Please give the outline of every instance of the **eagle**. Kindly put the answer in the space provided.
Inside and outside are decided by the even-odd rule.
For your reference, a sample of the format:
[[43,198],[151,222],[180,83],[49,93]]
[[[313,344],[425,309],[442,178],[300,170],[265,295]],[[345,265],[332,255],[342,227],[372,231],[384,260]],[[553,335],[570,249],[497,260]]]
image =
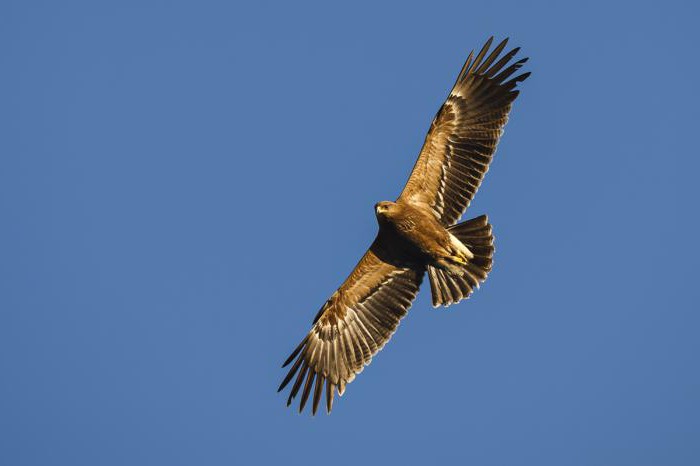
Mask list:
[[374,205],[379,231],[371,245],[349,276],[324,304],[315,317],[310,331],[282,365],[292,364],[277,391],[281,391],[294,379],[287,401],[288,407],[300,393],[299,413],[312,398],[312,415],[316,414],[324,392],[327,412],[331,412],[336,390],[339,396],[390,339],[415,299],[424,276],[428,274],[434,307],[449,306],[469,297],[487,277],[492,268],[495,239],[486,214],[457,224],[468,207],[488,170],[514,101],[518,95],[517,85],[529,76],[529,72],[516,74],[528,58],[513,61],[520,48],[515,48],[500,56],[509,41],[504,39],[489,53],[493,40],[491,36],[475,56],[473,51],[469,54],[448,97],[433,119],[418,158],[403,190],[395,202],[383,201]]

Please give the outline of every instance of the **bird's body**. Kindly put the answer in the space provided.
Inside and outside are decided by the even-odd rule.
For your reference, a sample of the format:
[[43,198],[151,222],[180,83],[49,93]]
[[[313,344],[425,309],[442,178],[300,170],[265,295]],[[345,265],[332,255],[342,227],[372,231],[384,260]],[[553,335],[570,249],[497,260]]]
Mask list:
[[346,280],[321,308],[314,319],[312,329],[283,364],[293,364],[280,386],[279,391],[293,381],[287,405],[301,392],[300,412],[311,397],[315,414],[325,389],[327,412],[331,411],[335,392],[342,395],[346,387],[390,338],[415,299],[425,274],[429,277],[433,306],[448,306],[468,297],[486,278],[491,269],[494,250],[492,229],[485,215],[457,224],[481,184],[506,123],[511,106],[519,91],[514,88],[530,74],[513,75],[527,59],[508,64],[520,49],[512,50],[499,57],[507,42],[503,41],[488,55],[492,37],[476,56],[469,55],[447,99],[433,120],[417,161],[403,191],[395,202],[384,201],[376,204],[375,211],[379,226],[377,237]]
[[416,262],[426,267],[430,264],[459,274],[460,267],[466,264],[468,260],[474,257],[469,249],[440,223],[429,207],[404,201],[394,202],[383,201],[377,204],[375,208],[379,226],[378,238],[387,245],[398,244],[404,249],[399,254],[408,257],[414,257]]

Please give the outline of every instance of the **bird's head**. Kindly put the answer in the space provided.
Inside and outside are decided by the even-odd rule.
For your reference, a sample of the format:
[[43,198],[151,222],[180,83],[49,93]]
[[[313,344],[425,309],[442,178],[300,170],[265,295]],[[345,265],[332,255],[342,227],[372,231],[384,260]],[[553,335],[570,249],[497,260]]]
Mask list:
[[382,201],[375,204],[375,213],[377,217],[384,217],[391,214],[395,207],[396,203],[388,201]]

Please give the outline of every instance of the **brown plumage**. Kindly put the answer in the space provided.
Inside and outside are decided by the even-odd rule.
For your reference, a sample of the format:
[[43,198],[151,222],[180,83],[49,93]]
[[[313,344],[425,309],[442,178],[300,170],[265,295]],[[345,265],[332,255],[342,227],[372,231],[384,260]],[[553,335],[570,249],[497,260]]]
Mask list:
[[396,202],[382,201],[374,206],[380,230],[373,243],[347,279],[322,307],[314,319],[312,329],[284,363],[283,367],[293,363],[278,391],[294,380],[287,402],[288,406],[300,392],[300,413],[312,396],[312,414],[317,412],[325,388],[327,413],[331,412],[335,390],[342,396],[346,387],[391,337],[418,293],[424,274],[428,273],[434,306],[450,305],[468,297],[486,278],[491,269],[494,249],[492,229],[485,215],[455,225],[466,209],[480,185],[492,159],[512,104],[518,94],[515,86],[531,73],[513,75],[528,59],[522,59],[509,64],[520,49],[514,49],[498,58],[508,42],[506,38],[490,53],[491,37],[475,57],[470,53],[447,99],[433,120],[418,159],[403,191]]

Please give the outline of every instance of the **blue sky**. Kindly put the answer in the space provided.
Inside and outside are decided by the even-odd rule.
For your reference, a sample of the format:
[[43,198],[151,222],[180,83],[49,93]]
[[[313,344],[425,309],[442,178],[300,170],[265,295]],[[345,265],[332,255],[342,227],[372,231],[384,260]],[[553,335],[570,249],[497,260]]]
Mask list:
[[[462,2],[315,4],[208,2],[9,2],[0,5],[0,393],[0,463],[7,465],[93,465],[370,464],[432,464],[450,461],[478,465],[699,465],[700,407],[698,269],[697,30],[698,7],[689,2]],[[333,416],[298,416],[275,391],[284,372],[278,367],[307,330],[318,308],[349,272],[376,234],[373,203],[398,196],[430,123],[467,54],[492,34],[523,48],[532,76],[524,85],[490,171],[467,216],[488,213],[496,231],[496,264],[488,281],[472,299],[448,310],[432,310],[425,287],[395,337],[336,403]]]

